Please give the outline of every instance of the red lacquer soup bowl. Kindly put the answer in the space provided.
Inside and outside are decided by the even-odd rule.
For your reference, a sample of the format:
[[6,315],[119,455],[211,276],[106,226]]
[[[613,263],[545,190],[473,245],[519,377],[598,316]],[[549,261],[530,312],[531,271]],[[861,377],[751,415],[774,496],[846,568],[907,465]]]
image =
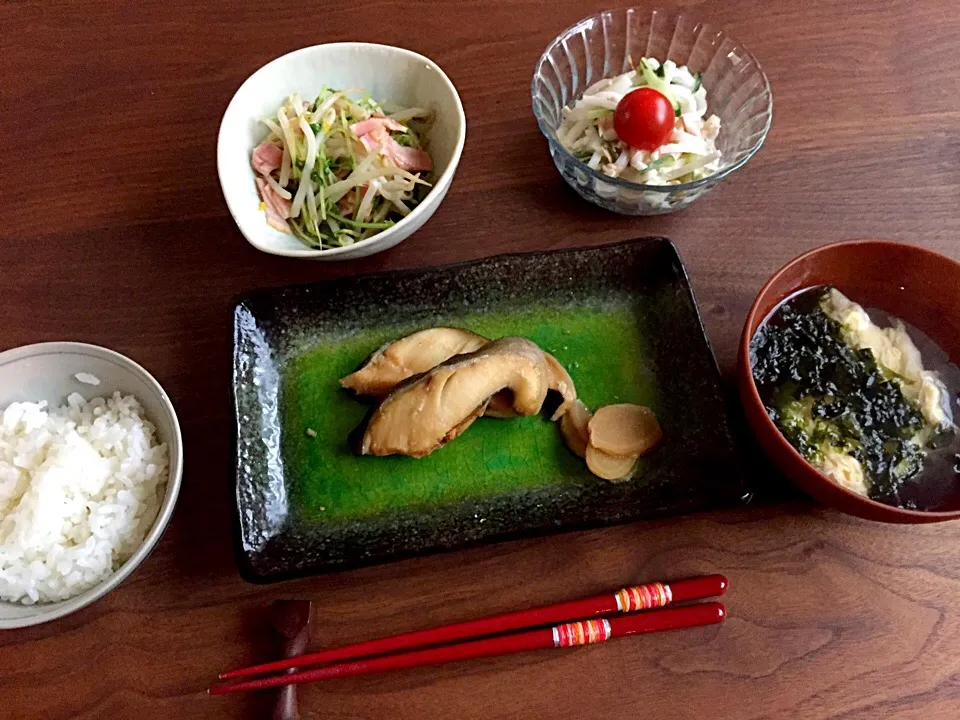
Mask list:
[[[759,395],[753,378],[749,350],[750,342],[760,325],[779,304],[799,290],[821,285],[832,285],[865,308],[878,308],[902,319],[926,334],[948,353],[953,363],[960,363],[960,263],[928,250],[906,244],[881,240],[854,240],[824,246],[802,255],[781,268],[760,291],[748,314],[739,349],[738,378],[741,399],[749,424],[759,443],[774,464],[800,488],[823,504],[853,515],[877,521],[904,523],[928,523],[960,518],[960,476],[952,500],[935,511],[911,510],[886,505],[845,489],[814,468],[789,444],[769,417]],[[955,418],[957,414],[956,399],[951,397]]]

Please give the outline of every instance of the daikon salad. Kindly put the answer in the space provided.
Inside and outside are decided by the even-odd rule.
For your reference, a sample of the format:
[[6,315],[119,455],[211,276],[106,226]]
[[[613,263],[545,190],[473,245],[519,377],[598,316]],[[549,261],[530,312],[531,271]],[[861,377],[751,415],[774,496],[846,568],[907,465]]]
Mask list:
[[338,91],[324,88],[314,101],[304,101],[299,94],[290,95],[274,116],[261,119],[269,129],[269,136],[252,151],[251,161],[267,224],[278,230],[294,234],[310,247],[328,249],[353,244],[392,226],[423,200],[431,185],[425,178],[434,166],[426,149],[425,135],[432,121],[432,114],[424,108],[386,108],[358,89]]
[[[642,184],[657,185],[673,185],[691,182],[710,176],[719,169],[721,154],[715,143],[720,129],[720,118],[716,115],[707,115],[707,90],[702,84],[700,75],[669,60],[661,64],[656,58],[643,58],[636,69],[615,77],[603,79],[589,87],[574,104],[563,109],[564,118],[557,132],[559,143],[592,169],[611,177]],[[665,96],[674,110],[672,131],[666,126],[665,143],[652,150],[631,146],[618,135],[615,121],[618,107],[628,94],[642,87],[649,87]]]

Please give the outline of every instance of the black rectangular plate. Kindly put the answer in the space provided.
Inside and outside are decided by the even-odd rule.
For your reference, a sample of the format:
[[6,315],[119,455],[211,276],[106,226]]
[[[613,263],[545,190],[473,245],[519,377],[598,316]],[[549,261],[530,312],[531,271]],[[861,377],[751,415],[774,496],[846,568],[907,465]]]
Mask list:
[[[512,538],[697,511],[737,503],[746,497],[720,386],[720,377],[684,267],[674,245],[666,238],[648,238],[615,245],[542,253],[499,256],[465,264],[343,279],[246,295],[234,307],[233,395],[236,418],[235,550],[241,575],[249,581],[262,583]],[[520,492],[398,509],[385,515],[332,523],[297,511],[291,490],[296,469],[285,467],[283,415],[281,385],[292,363],[314,345],[380,325],[430,326],[438,318],[445,322],[499,308],[525,307],[546,301],[589,305],[611,295],[631,297],[644,304],[644,326],[660,401],[656,410],[666,437],[637,481],[611,485],[581,470],[575,479]],[[451,452],[457,441],[438,452]]]

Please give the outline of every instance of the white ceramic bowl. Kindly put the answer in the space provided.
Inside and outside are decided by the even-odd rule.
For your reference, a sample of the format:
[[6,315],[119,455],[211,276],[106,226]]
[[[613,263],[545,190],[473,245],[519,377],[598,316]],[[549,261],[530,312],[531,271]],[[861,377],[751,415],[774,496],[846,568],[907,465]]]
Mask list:
[[[0,601],[0,630],[25,627],[42,623],[70,614],[98,600],[117,586],[137,568],[150,553],[160,538],[171,517],[180,487],[183,461],[182,440],[178,420],[169,398],[154,378],[141,366],[120,354],[98,346],[74,342],[51,342],[25,346],[0,353],[0,410],[15,401],[46,401],[54,406],[62,404],[69,393],[78,392],[88,399],[111,394],[116,391],[135,395],[144,407],[147,417],[155,424],[159,438],[169,447],[169,476],[165,496],[156,520],[141,546],[120,569],[100,584],[69,600],[28,606]],[[101,381],[97,386],[81,383],[74,376],[78,373],[91,373]]]
[[[435,212],[449,188],[464,146],[466,122],[460,99],[452,83],[435,63],[412,51],[385,45],[349,42],[311,46],[279,57],[258,70],[243,83],[227,107],[218,135],[217,162],[221,187],[230,212],[244,236],[257,249],[274,255],[325,260],[345,260],[368,256],[395,246],[421,227]],[[294,236],[277,231],[269,226],[262,211],[250,163],[250,152],[267,136],[267,128],[258,120],[265,116],[273,116],[289,95],[298,92],[305,98],[315,97],[323,86],[339,89],[354,88],[365,90],[376,100],[411,107],[425,107],[435,111],[436,119],[428,137],[428,148],[434,163],[434,186],[420,205],[392,227],[354,245],[326,250],[310,249]]]

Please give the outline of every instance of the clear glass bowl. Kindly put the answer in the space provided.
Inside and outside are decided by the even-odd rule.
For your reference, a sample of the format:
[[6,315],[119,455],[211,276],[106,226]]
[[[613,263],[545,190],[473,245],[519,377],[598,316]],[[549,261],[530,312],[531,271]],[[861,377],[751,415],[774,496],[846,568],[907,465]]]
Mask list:
[[[632,8],[605,12],[583,19],[559,35],[547,48],[537,64],[531,87],[533,107],[540,129],[547,138],[554,163],[567,183],[586,199],[599,206],[618,213],[633,215],[665,214],[686,207],[748,161],[762,146],[772,121],[772,96],[768,80],[754,56],[725,32],[693,20],[686,14],[659,9]],[[707,90],[708,114],[718,114],[722,124],[716,143],[722,154],[720,168],[715,174],[694,182],[670,186],[637,184],[609,177],[576,159],[555,137],[562,118],[562,108],[576,100],[585,89],[602,78],[626,72],[644,56],[688,66],[692,72],[700,72]]]

